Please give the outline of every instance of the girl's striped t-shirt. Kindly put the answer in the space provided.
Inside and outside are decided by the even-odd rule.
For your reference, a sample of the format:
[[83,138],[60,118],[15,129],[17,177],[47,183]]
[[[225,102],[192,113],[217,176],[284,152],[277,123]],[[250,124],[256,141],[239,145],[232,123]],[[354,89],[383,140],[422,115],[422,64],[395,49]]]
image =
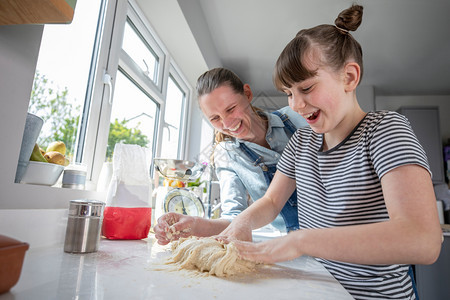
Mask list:
[[[387,221],[389,217],[384,199],[380,180],[384,174],[397,167],[412,164],[419,165],[430,171],[426,155],[406,118],[396,112],[380,111],[378,112],[369,112],[348,137],[335,147],[326,151],[322,151],[322,143],[323,135],[315,133],[308,127],[297,130],[286,147],[277,167],[285,175],[296,180],[300,229],[323,228],[373,223]],[[366,265],[346,263],[317,258],[342,285],[357,299],[415,299],[411,278],[408,273],[409,265]]]

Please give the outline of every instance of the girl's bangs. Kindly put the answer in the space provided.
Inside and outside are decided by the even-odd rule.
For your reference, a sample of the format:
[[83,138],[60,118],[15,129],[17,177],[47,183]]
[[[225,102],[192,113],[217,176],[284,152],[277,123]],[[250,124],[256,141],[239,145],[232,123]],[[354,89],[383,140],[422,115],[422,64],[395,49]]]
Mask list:
[[300,82],[314,76],[316,72],[308,69],[304,64],[303,61],[308,51],[308,43],[302,37],[296,37],[288,44],[280,55],[276,63],[273,80],[276,88],[280,90],[291,87],[295,83]]

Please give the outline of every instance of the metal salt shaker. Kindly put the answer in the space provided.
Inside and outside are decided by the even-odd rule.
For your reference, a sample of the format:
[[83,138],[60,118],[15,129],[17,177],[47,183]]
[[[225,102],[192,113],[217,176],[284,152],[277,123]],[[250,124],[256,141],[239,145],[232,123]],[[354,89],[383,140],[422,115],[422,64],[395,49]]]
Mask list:
[[102,225],[103,211],[105,204],[104,202],[92,200],[71,200],[70,202],[68,220],[65,239],[64,251],[70,253],[85,253],[96,252],[98,249]]

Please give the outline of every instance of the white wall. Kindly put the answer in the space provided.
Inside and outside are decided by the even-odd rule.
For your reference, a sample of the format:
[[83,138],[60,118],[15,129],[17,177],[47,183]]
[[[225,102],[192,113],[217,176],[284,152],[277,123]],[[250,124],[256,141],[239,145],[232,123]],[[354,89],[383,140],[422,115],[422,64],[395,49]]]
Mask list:
[[43,27],[44,26],[36,26],[23,25],[19,26],[0,26],[0,99],[1,103],[0,118],[0,132],[2,148],[7,148],[9,160],[2,163],[2,172],[0,172],[0,182],[9,181],[14,180],[15,168],[17,163],[22,137],[19,133],[23,132],[34,75]]

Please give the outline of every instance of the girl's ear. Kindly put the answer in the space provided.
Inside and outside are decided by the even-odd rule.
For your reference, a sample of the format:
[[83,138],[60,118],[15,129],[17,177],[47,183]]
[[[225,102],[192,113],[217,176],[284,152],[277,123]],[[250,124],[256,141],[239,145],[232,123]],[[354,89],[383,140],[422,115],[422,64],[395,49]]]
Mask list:
[[247,98],[249,102],[251,102],[253,98],[253,94],[251,89],[249,85],[250,84],[244,84],[243,89],[244,87],[244,94]]
[[344,69],[344,73],[345,79],[344,77],[345,91],[347,92],[351,92],[355,90],[359,83],[361,74],[360,71],[360,65],[355,62],[350,62],[345,65]]

